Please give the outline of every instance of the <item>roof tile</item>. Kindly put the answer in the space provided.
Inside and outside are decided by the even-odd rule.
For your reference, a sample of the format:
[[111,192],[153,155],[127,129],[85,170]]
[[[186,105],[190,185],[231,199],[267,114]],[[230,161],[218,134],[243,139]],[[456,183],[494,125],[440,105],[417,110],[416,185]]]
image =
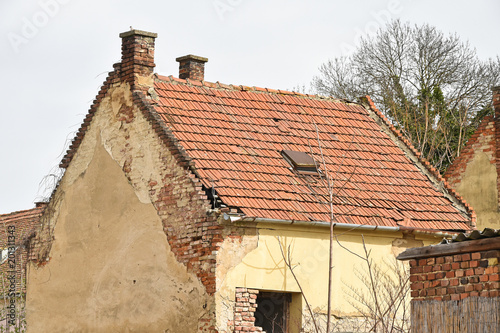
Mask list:
[[296,174],[280,155],[281,150],[294,150],[309,153],[319,162],[324,155],[328,173],[332,177],[335,188],[334,208],[339,222],[361,224],[394,226],[406,216],[411,216],[411,226],[429,229],[467,230],[471,217],[455,208],[377,123],[370,115],[370,111],[357,104],[276,90],[181,80],[174,78],[158,77],[155,86],[160,102],[154,107],[189,155],[194,159],[202,182],[208,188],[214,186],[225,205],[237,207],[248,216],[285,219],[310,220],[329,220],[327,193],[320,178]]

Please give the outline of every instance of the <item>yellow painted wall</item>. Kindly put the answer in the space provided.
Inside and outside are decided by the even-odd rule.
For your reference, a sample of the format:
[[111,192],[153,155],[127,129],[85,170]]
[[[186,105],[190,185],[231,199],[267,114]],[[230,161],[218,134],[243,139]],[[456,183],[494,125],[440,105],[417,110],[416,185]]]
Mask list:
[[500,228],[500,213],[498,209],[497,171],[494,163],[492,163],[493,158],[491,153],[486,153],[479,151],[474,154],[473,159],[467,164],[464,175],[456,189],[474,209],[477,215],[477,227],[480,231],[487,227],[496,229]]
[[[292,263],[296,267],[294,271],[309,302],[314,311],[326,314],[327,306],[328,262],[329,244],[329,230],[325,228],[288,228],[281,226],[259,225],[259,234],[252,240],[258,244],[254,249],[247,253],[236,266],[228,270],[226,275],[218,278],[218,292],[216,296],[217,308],[217,314],[223,314],[216,319],[220,332],[226,332],[227,326],[226,322],[231,319],[231,313],[225,310],[234,298],[234,288],[242,287],[273,291],[300,292],[299,287],[289,270],[285,266],[279,243],[287,254],[289,247]],[[349,286],[359,287],[360,283],[355,274],[355,269],[365,270],[365,262],[336,243],[334,245],[332,303],[333,313],[339,316],[354,316],[359,313],[349,302],[346,292]],[[406,248],[434,244],[440,242],[438,238],[414,239],[405,237],[400,233],[369,232],[364,233],[365,242],[371,253],[371,258],[376,262],[380,263],[384,260],[394,260],[395,256]],[[361,232],[351,232],[344,235],[339,228],[338,235],[339,242],[347,249],[364,257],[364,254]],[[306,303],[302,302],[302,313],[307,316]],[[224,249],[220,250],[219,256],[224,256]]]

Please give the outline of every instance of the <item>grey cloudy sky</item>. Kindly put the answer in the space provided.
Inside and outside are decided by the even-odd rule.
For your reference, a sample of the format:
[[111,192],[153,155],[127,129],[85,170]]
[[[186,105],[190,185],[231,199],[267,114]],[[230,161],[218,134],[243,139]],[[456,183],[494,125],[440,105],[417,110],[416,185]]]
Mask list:
[[355,46],[360,36],[372,33],[388,21],[397,18],[417,24],[429,23],[446,33],[455,33],[475,47],[483,60],[500,54],[500,44],[497,37],[500,30],[500,0],[463,1],[393,0],[308,0],[190,0],[176,1],[14,0],[0,0],[0,96],[2,101],[0,109],[0,214],[30,208],[45,194],[38,187],[45,176],[55,171],[69,140],[73,137],[113,63],[119,61],[121,40],[117,35],[131,27],[158,33],[155,56],[157,73],[178,76],[178,66],[174,58],[191,53],[208,58],[205,77],[208,81],[283,89],[309,83],[323,62],[347,52]]

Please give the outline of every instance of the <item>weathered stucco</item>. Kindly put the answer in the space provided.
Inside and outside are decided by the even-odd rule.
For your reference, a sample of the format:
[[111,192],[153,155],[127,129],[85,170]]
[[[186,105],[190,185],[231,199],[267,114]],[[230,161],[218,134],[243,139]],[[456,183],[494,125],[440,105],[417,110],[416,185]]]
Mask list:
[[495,228],[500,228],[500,214],[498,211],[497,173],[496,166],[492,161],[493,159],[491,155],[478,151],[467,165],[463,176],[456,190],[473,206],[477,214],[478,218],[477,226],[480,231],[486,227]]
[[[103,100],[83,141],[65,174],[51,202],[53,214],[48,221],[53,239],[47,264],[39,267],[31,266],[28,283],[27,318],[29,332],[195,332],[200,318],[206,317],[212,302],[195,273],[188,273],[185,265],[179,263],[170,249],[162,222],[150,198],[151,190],[147,185],[153,179],[161,180],[162,176],[159,168],[168,158],[159,154],[156,149],[143,149],[149,145],[160,145],[149,124],[132,104],[130,90],[126,84],[110,90],[108,97]],[[175,164],[174,158],[170,157],[170,163]]]
[[[258,235],[254,225],[248,225],[248,228],[242,228],[236,237],[227,236],[221,244],[217,253],[216,282],[217,290],[215,294],[216,308],[216,323],[219,333],[226,332],[232,332],[232,325],[230,324],[234,319],[235,288],[231,288],[221,291],[221,287],[226,285],[225,280],[232,269],[242,262],[244,257],[258,246]],[[229,223],[228,220],[220,222],[224,224]]]
[[497,136],[496,119],[492,116],[485,116],[474,133],[469,140],[459,156],[453,162],[446,171],[445,176],[451,187],[459,193],[465,200],[468,204],[472,206],[477,216],[476,226],[478,230],[482,230],[487,227],[492,228],[500,228],[500,221],[498,187],[500,183],[498,179],[498,170],[499,164],[496,156]]
[[[229,325],[224,322],[233,318],[226,316],[233,305],[235,288],[240,287],[262,290],[300,293],[300,289],[289,270],[285,266],[279,243],[287,256],[289,246],[292,264],[296,267],[294,271],[313,310],[325,315],[327,306],[327,297],[329,234],[327,228],[314,228],[267,226],[260,225],[258,231],[258,242],[256,247],[242,246],[239,253],[233,250],[225,253],[237,256],[237,265],[228,270],[224,278],[218,280],[217,311],[223,317],[217,317],[219,332],[231,332]],[[346,293],[349,286],[363,288],[355,274],[356,269],[363,271],[366,266],[363,261],[334,243],[332,304],[335,315],[345,317],[355,316],[359,314],[349,301],[351,300]],[[386,233],[379,231],[364,233],[364,239],[374,261],[382,265],[386,262],[396,261],[394,256],[408,247],[435,244],[439,239],[432,237],[416,239],[399,233]],[[308,314],[305,302],[294,294],[291,305],[292,309],[291,332],[298,332],[300,323],[305,324]],[[357,254],[364,256],[361,232],[350,232],[339,236],[339,240],[344,247]],[[256,241],[254,236],[249,240],[242,240],[243,245]],[[221,248],[219,255],[223,253],[231,241]],[[304,317],[300,319],[300,312]],[[298,303],[300,310],[296,309]]]

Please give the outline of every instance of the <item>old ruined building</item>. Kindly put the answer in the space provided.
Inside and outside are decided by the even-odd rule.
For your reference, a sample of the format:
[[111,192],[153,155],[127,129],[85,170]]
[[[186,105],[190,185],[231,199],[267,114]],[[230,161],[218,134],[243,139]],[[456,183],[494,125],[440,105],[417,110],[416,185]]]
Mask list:
[[[35,208],[6,214],[0,214],[0,332],[5,332],[8,326],[19,326],[23,311],[23,301],[25,297],[26,291],[27,264],[29,259],[35,259],[33,251],[30,251],[30,246],[31,239],[35,236],[45,204],[39,202]],[[13,312],[11,317],[10,308]]]
[[[179,78],[155,74],[154,47],[156,34],[137,30],[122,33],[122,59],[109,74],[61,164],[66,170],[41,219],[41,225],[31,245],[36,257],[31,263],[28,277],[27,316],[28,332],[232,332],[264,330],[278,332],[298,332],[308,321],[304,295],[318,316],[326,316],[329,234],[332,210],[338,242],[334,243],[332,304],[336,320],[347,320],[359,315],[344,294],[345,286],[356,281],[355,271],[364,261],[351,253],[363,254],[362,235],[374,262],[383,262],[408,248],[435,243],[448,233],[471,230],[475,225],[475,212],[449,188],[446,182],[383,117],[367,96],[358,103],[277,90],[209,82],[204,80],[205,58],[190,55],[178,58],[180,65]],[[283,262],[288,257],[295,268],[296,281]],[[327,175],[330,179],[331,199],[324,186]]]
[[477,214],[477,226],[479,230],[486,228],[500,228],[500,198],[499,194],[500,186],[500,86],[493,87],[493,99],[494,115],[485,116],[473,135],[469,140],[459,156],[447,170],[444,176],[448,181],[451,187],[461,194],[472,206]]

